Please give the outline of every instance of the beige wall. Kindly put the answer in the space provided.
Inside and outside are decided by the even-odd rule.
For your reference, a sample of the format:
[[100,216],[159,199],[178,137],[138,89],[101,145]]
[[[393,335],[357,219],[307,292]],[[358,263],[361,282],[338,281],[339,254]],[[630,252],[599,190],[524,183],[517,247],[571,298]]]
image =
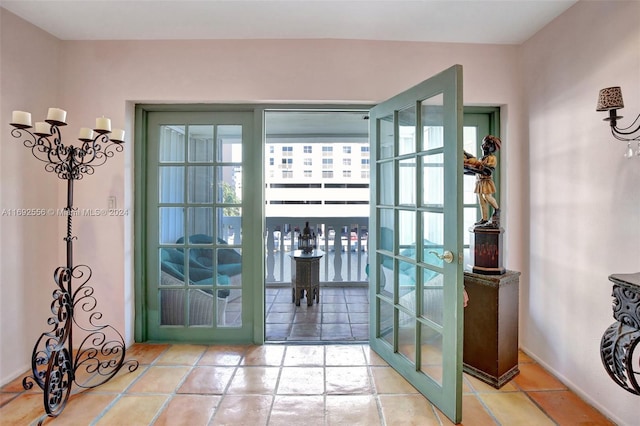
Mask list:
[[[369,103],[381,101],[459,62],[464,66],[466,104],[507,105],[506,112],[520,109],[518,74],[511,71],[518,61],[517,47],[336,40],[282,40],[236,41],[89,42],[64,42],[60,80],[61,103],[79,122],[91,122],[96,114],[104,114],[133,134],[133,117],[127,113],[127,106],[139,102],[344,102]],[[133,252],[131,216],[124,218],[77,218],[74,223],[80,237],[77,247],[91,247],[82,254],[94,270],[94,275],[110,285],[96,290],[101,304],[109,305],[112,322],[131,337],[132,326],[129,306],[123,302],[132,286],[131,269]],[[76,187],[76,200],[88,208],[103,208],[109,195],[117,196],[118,204],[133,212],[131,170],[133,146],[129,143],[127,153],[116,157],[94,175]],[[505,207],[506,220],[513,228],[508,237],[514,241],[514,249],[507,262],[510,268],[519,269],[521,262],[518,255],[525,240],[519,237],[519,213],[510,215],[511,207]],[[516,213],[520,207],[519,176],[515,176],[504,186],[519,200],[510,203]],[[515,117],[506,128],[505,140],[521,141],[521,137],[509,137],[517,132],[519,120]],[[503,151],[517,163],[522,145],[518,141]]]
[[63,245],[61,222],[55,216],[33,217],[17,217],[14,209],[47,209],[58,205],[60,191],[64,190],[64,183],[52,174],[45,171],[44,164],[36,160],[20,139],[12,138],[10,124],[12,110],[32,111],[34,122],[45,118],[48,106],[58,106],[58,74],[61,41],[0,9],[0,208],[3,212],[0,221],[0,384],[27,370],[33,345],[41,332],[51,331],[46,322],[51,313],[49,308],[54,287],[53,272],[56,267],[64,264],[64,252],[57,249]]
[[[2,9],[2,168],[0,172],[3,208],[7,202],[25,204],[18,196],[5,197],[7,182],[42,184],[53,179],[42,172],[31,175],[36,163],[25,149],[12,148],[9,169],[5,160],[10,110],[21,108],[46,114],[46,106],[58,106],[69,111],[66,134],[73,135],[100,115],[111,117],[114,127],[123,126],[133,135],[132,105],[136,102],[379,102],[458,62],[464,66],[464,98],[466,104],[502,106],[503,178],[507,268],[521,271],[521,345],[588,399],[623,424],[632,422],[629,395],[614,386],[598,360],[598,337],[611,321],[608,273],[637,270],[637,250],[630,241],[639,241],[638,207],[638,175],[621,156],[621,144],[612,141],[594,108],[599,87],[622,83],[629,113],[640,112],[638,32],[630,23],[614,32],[627,36],[607,54],[613,64],[601,66],[596,63],[605,46],[614,46],[606,28],[591,27],[601,13],[600,5],[582,1],[523,46],[504,46],[333,40],[98,42],[56,42]],[[133,339],[133,232],[131,215],[125,218],[78,218],[74,223],[78,261],[92,266],[99,305],[107,321],[125,333],[128,343]],[[24,262],[2,263],[1,323],[16,322],[16,328],[2,330],[0,382],[4,383],[26,368],[32,345],[44,325],[45,313],[39,319],[12,321],[11,312],[47,312],[51,286],[48,280],[55,265],[46,264],[48,249],[62,251],[61,232],[41,238],[42,262],[32,274],[46,294],[29,303],[37,288],[20,286],[4,294],[30,265]],[[128,142],[126,150],[77,185],[76,205],[86,208],[105,208],[108,196],[117,196],[119,206],[133,212],[133,141]],[[58,92],[40,98],[36,89],[23,88],[5,97],[5,87],[33,65],[29,57],[9,69],[4,64],[16,54],[5,44],[16,37],[25,39],[26,51],[48,50],[48,42],[58,47],[59,74],[38,73],[58,84]],[[24,219],[0,219],[2,254],[14,252],[16,246],[32,247],[40,240]],[[617,18],[638,17],[638,2],[610,6]],[[63,204],[64,187],[58,187],[57,200],[40,190],[33,196],[36,204]],[[7,342],[20,342],[7,349]],[[32,219],[42,229],[51,229]]]
[[[63,136],[74,137],[80,127],[90,126],[98,115],[110,116],[113,127],[124,127],[129,135],[133,134],[132,104],[139,102],[338,102],[371,103],[381,101],[459,62],[464,66],[466,104],[504,106],[503,118],[510,117],[503,130],[503,139],[515,141],[504,149],[504,167],[519,170],[523,143],[517,129],[521,126],[519,76],[512,71],[517,62],[518,47],[335,40],[285,40],[237,41],[82,42],[59,42],[58,96],[46,105],[53,104],[67,110],[69,125],[63,131]],[[105,208],[108,195],[117,197],[119,207],[127,208],[131,215],[125,218],[103,217],[79,217],[74,219],[76,262],[89,264],[93,270],[92,282],[105,320],[125,334],[128,343],[133,339],[133,186],[133,141],[129,139],[125,154],[116,156],[76,185],[75,204],[80,208]],[[514,249],[507,255],[507,266],[513,269],[521,268],[524,240],[520,236],[522,207],[519,175],[514,175],[503,187],[517,201],[504,203],[505,221],[513,229],[508,235]],[[0,378],[4,381],[23,367],[29,358],[30,344],[40,330],[37,326],[27,328],[20,326],[10,334],[27,334],[26,341],[15,354],[7,357]],[[30,26],[8,12],[2,11],[5,33],[12,35],[12,25]],[[2,98],[5,115],[26,101],[17,96]],[[21,66],[3,76],[3,81],[9,81],[32,63],[26,60]],[[64,254],[61,242],[47,238],[45,246]],[[30,102],[22,107],[45,115],[47,110]],[[18,275],[21,268],[7,267],[7,283]],[[15,156],[32,165],[35,160],[17,149]],[[2,247],[8,251],[19,235],[10,240],[3,240]],[[58,205],[64,206],[64,188],[59,188]],[[47,302],[40,302],[34,310],[47,310]],[[41,42],[28,36],[27,41],[40,47]],[[47,266],[39,275],[50,277],[50,270]],[[2,50],[2,60],[9,58],[8,51]],[[32,26],[30,32],[40,33]],[[51,179],[42,173],[41,179]]]
[[608,114],[595,111],[599,89],[616,85],[622,86],[625,104],[620,125],[628,126],[640,112],[640,2],[605,2],[581,1],[523,45],[523,72],[528,112],[529,140],[528,166],[530,201],[529,235],[530,255],[528,262],[529,284],[521,289],[521,346],[565,381],[623,424],[638,424],[638,398],[618,387],[606,374],[600,360],[599,345],[604,330],[612,323],[610,274],[640,272],[640,157],[630,160],[623,158],[625,143],[612,139],[608,124],[601,120]]

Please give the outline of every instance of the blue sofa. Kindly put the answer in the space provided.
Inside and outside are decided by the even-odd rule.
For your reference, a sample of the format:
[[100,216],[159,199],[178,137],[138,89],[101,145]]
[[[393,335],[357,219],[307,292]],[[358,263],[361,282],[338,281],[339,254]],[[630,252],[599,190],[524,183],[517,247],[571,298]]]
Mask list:
[[[213,285],[213,265],[212,248],[207,248],[190,247],[188,263],[189,269],[189,283],[196,285]],[[237,251],[231,248],[217,249],[217,273],[215,285],[231,285],[231,278],[241,274],[242,266],[242,257]],[[185,280],[184,272],[185,262],[184,248],[162,248],[161,253],[161,270],[184,283]],[[204,234],[194,234],[188,238],[191,244],[212,244],[212,237]],[[218,290],[218,297],[229,297],[229,290]],[[180,237],[175,243],[184,245],[184,238]],[[218,239],[218,245],[227,245],[224,240]]]

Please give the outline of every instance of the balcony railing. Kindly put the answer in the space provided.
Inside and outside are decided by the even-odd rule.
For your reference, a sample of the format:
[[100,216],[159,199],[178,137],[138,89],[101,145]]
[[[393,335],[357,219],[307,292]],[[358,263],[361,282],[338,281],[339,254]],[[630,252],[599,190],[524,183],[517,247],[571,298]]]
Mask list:
[[267,217],[265,241],[266,262],[265,281],[267,286],[290,285],[292,260],[290,253],[297,248],[298,235],[308,220],[310,228],[318,235],[317,241],[318,249],[325,252],[320,265],[320,284],[327,286],[365,285],[369,282],[366,270],[368,259],[368,217],[347,217],[343,218],[309,217],[305,218],[295,217]]

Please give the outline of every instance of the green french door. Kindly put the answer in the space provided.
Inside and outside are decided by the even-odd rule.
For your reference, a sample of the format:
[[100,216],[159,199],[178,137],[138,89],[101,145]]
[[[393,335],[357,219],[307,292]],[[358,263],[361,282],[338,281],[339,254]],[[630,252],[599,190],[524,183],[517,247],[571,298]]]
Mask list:
[[462,67],[457,65],[374,107],[370,113],[370,132],[372,156],[372,194],[370,243],[374,248],[376,269],[371,267],[370,346],[375,351],[454,422],[461,422],[462,379],[463,303],[462,178],[462,139],[463,115],[462,92]]
[[148,113],[147,122],[145,186],[146,208],[144,225],[146,248],[145,280],[146,316],[145,332],[148,340],[203,342],[238,341],[248,342],[252,340],[252,299],[247,277],[251,274],[244,261],[247,238],[243,237],[244,213],[254,207],[245,195],[244,180],[246,147],[251,146],[253,137],[253,112],[171,112],[153,111]]

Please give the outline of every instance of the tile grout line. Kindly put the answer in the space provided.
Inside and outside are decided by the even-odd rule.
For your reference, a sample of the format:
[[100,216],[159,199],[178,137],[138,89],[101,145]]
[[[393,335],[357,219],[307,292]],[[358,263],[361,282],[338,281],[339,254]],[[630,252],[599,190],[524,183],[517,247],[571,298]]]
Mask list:
[[[278,366],[278,374],[275,385],[273,390],[271,402],[267,416],[266,423],[264,424],[268,425],[270,423],[271,417],[277,394],[277,390],[279,386],[280,380],[282,375],[282,371],[284,366],[284,361],[286,358],[286,354],[289,348],[286,344],[284,349],[282,357]],[[269,366],[264,366],[267,367]]]
[[[161,356],[167,352],[172,345],[168,345],[167,348],[156,356],[148,365],[147,363],[144,371],[141,371],[138,377],[134,378],[131,383],[122,390],[117,392],[116,396],[90,423],[91,426],[93,426],[97,424],[123,397],[128,389],[140,380],[143,375],[154,365]],[[144,364],[139,364],[138,368],[139,368]],[[133,372],[129,372],[129,374],[133,374]]]

